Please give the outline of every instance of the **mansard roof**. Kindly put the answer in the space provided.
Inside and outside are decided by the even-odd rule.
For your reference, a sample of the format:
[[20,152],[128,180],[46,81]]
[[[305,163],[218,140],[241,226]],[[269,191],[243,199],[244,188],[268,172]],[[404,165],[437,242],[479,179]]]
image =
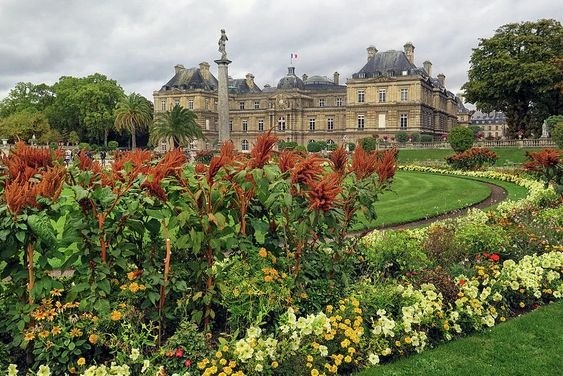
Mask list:
[[200,89],[208,91],[216,91],[218,87],[218,81],[209,70],[209,65],[205,63],[201,63],[199,68],[185,68],[181,65],[175,65],[175,75],[159,90],[161,91],[174,90],[172,89],[187,90]]
[[228,85],[228,89],[230,93],[235,94],[250,94],[261,93],[262,91],[257,85],[253,83],[249,86],[249,83],[247,79],[229,79]]
[[288,67],[288,74],[280,79],[277,86],[277,89],[287,90],[288,89],[304,89],[304,84],[301,78],[297,77],[295,74],[295,67]]
[[502,124],[506,124],[506,118],[504,113],[499,111],[494,111],[487,113],[481,112],[480,110],[476,110],[471,117],[472,124],[498,124],[498,125]]
[[403,75],[407,72],[406,74],[420,74],[424,72],[423,68],[418,68],[409,61],[405,53],[401,51],[390,50],[390,51],[379,52],[375,53],[373,57],[368,58],[368,62],[356,73],[352,75],[354,79],[361,78],[370,78],[382,76],[398,76]]
[[346,90],[346,86],[336,84],[331,80],[324,76],[314,75],[307,78],[304,82],[304,89],[312,91],[341,91]]

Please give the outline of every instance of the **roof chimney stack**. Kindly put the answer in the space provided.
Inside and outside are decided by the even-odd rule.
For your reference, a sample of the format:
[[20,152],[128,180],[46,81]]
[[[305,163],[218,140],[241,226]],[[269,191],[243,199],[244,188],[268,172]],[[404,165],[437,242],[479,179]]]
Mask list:
[[249,73],[245,75],[246,81],[246,83],[249,88],[253,88],[255,84],[254,85],[254,80],[255,76],[250,73]]
[[415,48],[412,42],[407,42],[404,46],[404,52],[408,60],[411,64],[414,64],[414,52]]
[[424,69],[430,78],[431,76],[432,78],[431,73],[432,67],[432,63],[430,61],[426,60],[423,64]]
[[339,85],[339,74],[338,72],[334,72],[333,77],[333,82],[335,85]]
[[174,66],[175,72],[175,74],[178,74],[181,70],[185,69],[183,65],[179,64],[178,64]]
[[205,62],[203,62],[199,64],[200,73],[205,81],[210,79],[210,74],[209,67],[210,67],[209,63]]
[[305,82],[308,78],[308,75],[307,74],[303,74],[302,76],[302,80]]
[[437,75],[437,78],[441,86],[445,87],[445,75],[442,73],[441,73]]
[[368,61],[369,60],[375,57],[375,55],[378,51],[375,46],[372,45],[367,48],[368,57]]

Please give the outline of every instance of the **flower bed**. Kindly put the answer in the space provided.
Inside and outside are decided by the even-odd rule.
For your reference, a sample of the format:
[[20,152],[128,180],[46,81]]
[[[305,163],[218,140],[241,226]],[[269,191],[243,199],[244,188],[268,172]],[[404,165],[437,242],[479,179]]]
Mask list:
[[[6,279],[0,286],[4,336],[10,338],[27,351],[27,355],[16,346],[0,346],[0,365],[16,376],[29,355],[35,358],[30,370],[39,375],[83,374],[88,375],[288,375],[345,374],[424,349],[494,324],[561,297],[563,291],[562,210],[555,192],[527,179],[495,172],[457,172],[420,168],[427,172],[463,174],[507,180],[529,187],[530,195],[524,200],[502,204],[496,212],[471,211],[466,217],[439,222],[423,229],[399,231],[376,231],[360,240],[346,238],[346,229],[354,221],[373,222],[377,193],[388,186],[394,173],[393,153],[371,154],[357,148],[350,164],[340,148],[329,159],[285,153],[269,163],[272,140],[264,139],[251,157],[236,156],[226,148],[207,165],[188,166],[185,174],[179,172],[180,160],[171,155],[154,164],[141,155],[118,162],[112,180],[93,166],[73,173],[76,184],[71,187],[71,198],[31,201],[32,210],[20,205],[14,227],[32,224],[22,220],[24,215],[36,215],[31,229],[38,238],[44,226],[61,223],[64,230],[43,234],[41,239],[5,234],[10,241],[34,245],[40,261],[26,264],[41,269],[41,274],[25,273],[25,258],[14,258],[14,282],[37,277],[34,288],[21,288]],[[57,278],[46,255],[57,255],[47,244],[54,241],[64,265],[72,265],[75,274]],[[59,207],[65,208],[67,215],[55,216]],[[76,233],[83,239],[77,249]],[[35,211],[37,205],[48,210]]]

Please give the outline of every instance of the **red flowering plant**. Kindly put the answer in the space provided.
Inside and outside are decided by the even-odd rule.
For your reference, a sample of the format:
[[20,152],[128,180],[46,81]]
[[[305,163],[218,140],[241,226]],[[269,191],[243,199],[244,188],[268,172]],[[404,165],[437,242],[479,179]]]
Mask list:
[[486,148],[475,148],[477,147],[460,152],[459,152],[446,158],[447,164],[456,169],[465,170],[477,170],[482,168],[485,166],[490,166],[494,165],[497,159],[496,153]]
[[563,196],[563,165],[561,159],[562,154],[560,150],[552,149],[544,149],[538,152],[527,152],[526,154],[529,160],[523,164],[525,170],[544,182],[546,188],[552,183],[557,193]]

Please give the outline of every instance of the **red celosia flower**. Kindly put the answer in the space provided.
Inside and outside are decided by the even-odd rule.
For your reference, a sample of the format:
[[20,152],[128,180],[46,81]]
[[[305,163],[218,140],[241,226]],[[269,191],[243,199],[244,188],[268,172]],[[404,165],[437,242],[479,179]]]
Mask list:
[[352,164],[351,169],[356,175],[357,179],[361,180],[366,178],[372,175],[376,171],[377,155],[374,153],[370,154],[363,149],[361,145],[358,145],[354,151],[352,155]]
[[294,168],[298,161],[302,159],[300,155],[295,152],[291,150],[284,150],[279,156],[278,164],[282,173],[284,173]]
[[495,253],[491,254],[488,257],[489,260],[494,262],[498,262],[500,259],[500,255]]
[[271,135],[271,129],[268,133],[258,136],[257,141],[252,150],[250,154],[251,158],[249,162],[249,167],[254,168],[261,168],[268,162],[270,158],[270,154],[278,139],[275,135]]
[[[133,178],[148,168],[148,164],[152,158],[152,152],[148,150],[142,150],[138,149],[133,151],[118,153],[115,157],[112,166],[113,178],[117,180],[124,180],[126,176]],[[127,169],[129,173],[126,172]]]
[[100,163],[97,161],[95,161],[91,158],[84,152],[80,152],[78,155],[78,168],[83,171],[91,171],[95,173],[100,173],[102,170]]
[[396,161],[397,149],[388,149],[381,153],[377,154],[377,161],[375,167],[375,171],[378,175],[380,183],[382,183],[392,178],[396,171]]
[[207,171],[207,167],[202,163],[197,163],[195,166],[195,173],[198,174],[203,174]]
[[458,284],[463,286],[466,282],[466,280],[462,278],[462,279],[459,280]]
[[533,172],[538,172],[542,171],[546,168],[553,166],[555,166],[560,163],[560,158],[561,154],[558,150],[552,149],[545,149],[538,152],[527,152],[527,155],[531,160],[525,163],[524,163],[523,167],[527,170]]
[[310,190],[306,193],[310,203],[309,207],[314,210],[321,210],[325,212],[329,211],[334,206],[336,198],[341,191],[341,175],[334,173],[324,176],[322,180],[318,182],[310,181]]
[[321,175],[323,170],[321,164],[325,161],[316,155],[311,154],[304,159],[298,162],[291,171],[291,180],[292,184],[309,184],[317,180]]
[[154,166],[147,169],[147,179],[143,182],[142,187],[148,190],[154,196],[162,200],[167,200],[166,193],[160,184],[163,179],[176,173],[187,161],[186,155],[179,149],[173,149],[164,155],[164,157]]
[[345,174],[348,157],[348,154],[344,148],[341,146],[329,154],[329,158],[332,163],[334,171],[341,175]]
[[178,347],[175,352],[175,356],[178,357],[183,357],[184,355],[184,349],[180,347]]

